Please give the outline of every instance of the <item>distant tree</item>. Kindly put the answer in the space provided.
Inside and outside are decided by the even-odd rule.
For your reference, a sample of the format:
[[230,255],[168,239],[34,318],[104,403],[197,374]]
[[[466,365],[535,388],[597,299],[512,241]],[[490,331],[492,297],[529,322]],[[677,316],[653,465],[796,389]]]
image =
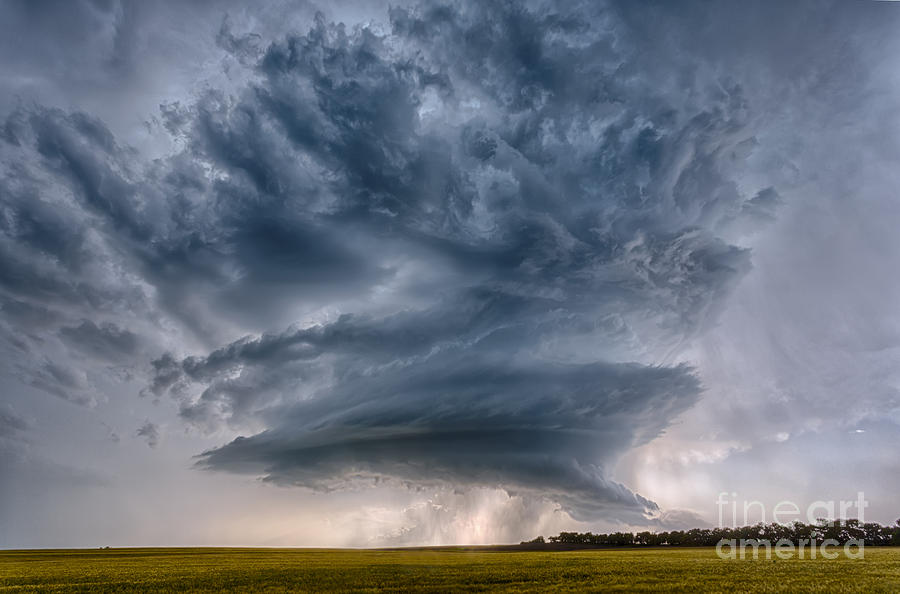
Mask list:
[[[773,542],[784,539],[797,544],[802,540],[812,539],[820,544],[827,539],[833,539],[843,544],[852,539],[863,540],[866,545],[873,546],[900,545],[900,518],[891,526],[885,526],[875,523],[860,523],[858,519],[830,520],[819,518],[814,525],[796,521],[788,525],[773,523],[738,527],[696,528],[685,531],[641,532],[636,533],[618,532],[606,534],[563,532],[546,540],[551,543],[558,543],[601,546],[714,546],[721,540],[766,540]],[[544,543],[543,536],[521,544]]]

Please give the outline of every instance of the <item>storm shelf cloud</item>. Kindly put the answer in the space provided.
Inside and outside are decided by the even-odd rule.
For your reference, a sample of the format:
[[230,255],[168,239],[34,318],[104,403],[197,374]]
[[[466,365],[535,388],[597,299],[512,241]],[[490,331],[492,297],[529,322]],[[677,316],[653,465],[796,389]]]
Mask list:
[[[745,38],[723,39],[739,19],[761,24],[783,9],[794,20],[812,10],[806,2],[790,8],[687,5],[679,16],[658,4],[538,2],[435,2],[379,8],[379,18],[349,19],[285,3],[277,9],[300,16],[281,28],[269,12],[252,19],[232,1],[215,9],[74,2],[80,18],[106,23],[115,34],[84,49],[82,61],[125,89],[154,26],[204,17],[206,38],[183,43],[206,58],[208,82],[159,99],[139,135],[81,103],[65,104],[50,89],[8,105],[0,128],[0,330],[7,373],[24,385],[101,413],[113,401],[156,402],[155,411],[127,421],[156,454],[175,446],[176,426],[210,439],[202,450],[180,452],[196,469],[263,477],[265,482],[319,492],[374,487],[501,489],[511,495],[548,501],[578,521],[608,520],[636,524],[692,511],[666,511],[613,472],[624,455],[659,438],[709,390],[688,350],[715,327],[740,282],[754,269],[753,238],[773,226],[808,182],[782,132],[785,121],[822,122],[825,107],[802,98],[828,88],[847,64],[794,76],[815,47],[779,62],[768,55],[789,46],[787,26],[774,24],[757,61],[738,51],[754,44]],[[16,2],[5,9],[47,36],[59,27]],[[12,413],[0,417],[7,433],[29,431]],[[56,72],[48,82],[88,91]],[[834,27],[814,17],[810,36]]]

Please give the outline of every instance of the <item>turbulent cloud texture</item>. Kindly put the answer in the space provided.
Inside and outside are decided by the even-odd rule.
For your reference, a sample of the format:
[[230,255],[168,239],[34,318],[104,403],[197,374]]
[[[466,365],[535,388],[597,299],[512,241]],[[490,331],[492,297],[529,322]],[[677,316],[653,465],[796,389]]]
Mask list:
[[[432,4],[391,10],[388,27],[348,29],[319,17],[309,30],[269,42],[233,33],[226,21],[218,42],[245,65],[247,84],[232,96],[210,89],[192,103],[164,105],[160,120],[182,148],[152,163],[142,163],[96,117],[35,106],[20,106],[3,125],[3,313],[8,336],[55,326],[60,349],[113,366],[133,358],[171,322],[202,345],[222,339],[221,318],[237,329],[276,327],[292,315],[299,319],[288,329],[240,338],[202,355],[168,352],[155,360],[147,394],[173,396],[187,421],[211,430],[222,423],[259,431],[201,455],[206,468],[264,474],[272,482],[328,489],[364,480],[496,486],[550,498],[578,517],[652,511],[656,505],[607,477],[616,455],[656,436],[699,395],[699,384],[689,367],[660,365],[669,351],[709,325],[725,294],[749,267],[748,252],[722,240],[722,230],[771,218],[779,196],[769,187],[744,195],[731,177],[755,146],[748,105],[738,83],[712,79],[683,100],[654,80],[635,76],[637,45],[612,26],[613,12],[594,7]],[[17,371],[26,382],[66,399],[89,403],[93,377],[61,362],[32,362]],[[137,315],[156,332],[147,338],[124,319]],[[138,433],[155,446],[157,430],[149,421]],[[26,339],[13,346],[25,354],[36,347]]]
[[[843,311],[859,310],[851,324],[879,370],[891,368],[894,330],[883,330],[894,285],[866,293],[891,263],[876,256],[893,251],[862,244],[889,233],[866,221],[866,241],[844,230],[864,212],[842,197],[865,193],[888,222],[881,159],[900,152],[888,139],[892,74],[874,67],[875,46],[895,33],[895,24],[876,3],[758,2],[510,2],[338,3],[319,12],[309,3],[275,2],[250,9],[241,2],[83,2],[9,2],[0,29],[0,374],[17,380],[15,409],[0,408],[0,446],[15,453],[34,431],[55,432],[42,397],[62,410],[103,411],[95,425],[103,448],[140,446],[141,455],[176,456],[203,469],[343,495],[361,486],[443,490],[437,499],[410,504],[402,516],[416,524],[389,537],[410,544],[453,516],[447,504],[471,511],[494,506],[510,514],[568,518],[685,525],[698,519],[696,509],[658,509],[657,496],[690,507],[652,480],[681,469],[671,458],[711,464],[752,453],[760,440],[837,426],[845,401],[827,390],[852,364],[811,338]],[[657,439],[688,411],[686,450],[669,447],[651,478],[615,470],[622,457],[666,447]],[[896,393],[885,372],[861,382],[850,373],[840,386],[867,386],[853,423],[896,413]],[[758,314],[720,316],[741,281],[742,297]],[[837,289],[830,268],[854,272]],[[778,241],[753,239],[780,224]],[[189,451],[186,433],[204,444]],[[813,256],[834,253],[826,266]]]

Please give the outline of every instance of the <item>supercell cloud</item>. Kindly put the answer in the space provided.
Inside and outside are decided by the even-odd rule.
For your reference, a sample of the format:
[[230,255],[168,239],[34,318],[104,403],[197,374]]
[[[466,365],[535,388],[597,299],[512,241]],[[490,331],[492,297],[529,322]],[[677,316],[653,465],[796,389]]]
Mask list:
[[[797,99],[833,83],[813,43],[790,55],[789,23],[816,13],[809,6],[744,8],[693,4],[676,14],[652,3],[436,2],[366,11],[347,5],[358,21],[298,6],[289,26],[225,2],[215,10],[79,3],[79,15],[112,26],[110,51],[100,37],[79,56],[106,84],[141,93],[135,78],[152,32],[181,35],[176,15],[209,23],[183,47],[207,70],[204,84],[190,86],[179,69],[180,92],[159,97],[140,135],[121,125],[121,104],[109,116],[86,100],[61,101],[49,84],[68,86],[74,98],[90,92],[69,73],[55,73],[34,97],[8,102],[0,131],[0,330],[7,377],[66,406],[104,407],[117,400],[153,401],[160,416],[133,415],[122,430],[160,452],[169,436],[186,430],[210,437],[202,449],[181,452],[182,464],[318,491],[393,488],[504,489],[509,495],[549,501],[578,521],[640,522],[660,514],[654,495],[623,484],[613,472],[623,455],[650,443],[705,397],[701,371],[686,352],[714,326],[741,281],[753,268],[752,239],[775,224],[802,182],[783,127],[786,121],[822,122],[819,105]],[[31,427],[12,410],[0,409],[0,436],[9,441]],[[46,36],[58,28],[15,3],[8,10]],[[160,55],[148,53],[145,87],[164,79]],[[741,38],[741,21],[772,24],[763,40]],[[829,36],[835,25],[812,16],[810,39]],[[4,59],[10,74],[50,57]]]

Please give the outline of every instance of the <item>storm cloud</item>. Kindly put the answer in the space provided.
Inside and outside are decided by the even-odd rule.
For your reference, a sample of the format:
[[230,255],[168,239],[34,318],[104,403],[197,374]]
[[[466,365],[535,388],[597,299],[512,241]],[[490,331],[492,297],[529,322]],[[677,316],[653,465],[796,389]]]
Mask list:
[[[392,10],[386,30],[337,26],[319,15],[311,29],[268,42],[240,37],[224,24],[218,42],[246,64],[248,84],[232,96],[210,89],[191,104],[164,105],[161,120],[185,147],[161,161],[142,165],[94,116],[36,107],[20,107],[5,123],[8,199],[6,269],[22,271],[4,282],[12,298],[75,315],[90,310],[159,311],[207,343],[221,334],[211,329],[222,316],[254,328],[284,323],[286,310],[320,323],[295,322],[288,331],[245,337],[205,354],[156,358],[146,393],[175,397],[184,420],[199,427],[265,428],[200,456],[204,468],[261,474],[273,482],[325,489],[365,480],[493,486],[546,496],[580,518],[616,510],[652,512],[656,505],[607,477],[607,468],[621,452],[652,439],[697,399],[701,386],[689,367],[660,365],[668,350],[707,327],[728,291],[749,267],[749,252],[722,239],[718,229],[771,216],[777,193],[766,186],[744,196],[731,177],[755,143],[748,105],[738,82],[712,79],[686,102],[653,81],[633,76],[634,50],[605,10],[583,7],[431,4]],[[113,317],[99,324],[84,319],[59,329],[65,348],[106,360],[136,353],[137,336]],[[49,362],[31,372],[34,386],[78,402],[91,379]],[[156,435],[148,421],[139,433],[153,446]]]
[[[614,50],[612,34],[588,14],[546,6],[532,12],[512,5],[483,9],[450,5],[392,10],[390,32],[354,31],[319,20],[309,32],[274,41],[251,62],[258,79],[234,99],[211,93],[167,116],[189,141],[189,157],[212,164],[219,177],[178,178],[179,187],[209,193],[199,205],[214,236],[185,248],[184,261],[195,262],[202,253],[226,254],[203,262],[202,278],[228,266],[232,275],[213,297],[222,307],[260,318],[288,298],[337,310],[338,318],[260,337],[246,337],[205,355],[158,358],[149,392],[172,394],[181,404],[182,417],[201,426],[262,422],[266,430],[203,454],[202,467],[264,474],[271,481],[324,489],[362,479],[496,486],[547,495],[581,517],[612,508],[652,510],[655,505],[607,478],[605,468],[618,452],[656,437],[673,417],[696,401],[700,385],[687,366],[658,367],[652,356],[703,329],[734,282],[748,269],[748,253],[716,236],[717,226],[766,212],[773,189],[744,197],[728,177],[741,149],[754,141],[740,87],[711,89],[702,109],[677,104],[619,73],[629,57]],[[240,53],[249,45],[230,38],[229,48]],[[355,299],[349,313],[333,304]]]
[[[713,335],[732,296],[752,272],[760,248],[767,263],[799,260],[800,248],[755,239],[790,216],[813,219],[809,188],[832,200],[812,155],[834,165],[847,111],[874,85],[865,65],[872,54],[864,43],[847,43],[837,56],[832,40],[886,36],[891,21],[874,18],[876,8],[810,3],[706,3],[548,2],[429,2],[394,6],[342,4],[320,12],[312,4],[275,3],[252,14],[240,2],[192,3],[73,2],[50,12],[11,2],[6,27],[30,30],[16,58],[0,58],[7,75],[0,85],[24,96],[0,104],[0,344],[3,374],[74,409],[137,406],[141,411],[99,420],[98,435],[134,434],[160,455],[183,429],[206,440],[201,448],[177,454],[200,470],[263,477],[265,483],[335,493],[370,487],[470,491],[490,502],[496,488],[530,511],[541,500],[579,521],[660,522],[697,518],[696,510],[663,510],[616,465],[663,435],[692,409],[716,411],[728,452],[743,451],[758,425],[735,417],[738,401],[760,403],[758,397],[723,398],[724,355],[695,350]],[[745,351],[747,367],[760,364],[768,326],[738,323],[721,352]],[[873,385],[867,406],[883,413],[894,392]],[[0,431],[16,436],[28,427],[0,408]],[[834,411],[837,401],[823,398],[781,416],[795,418],[813,406]],[[88,44],[71,35],[64,23],[98,31]],[[849,181],[856,170],[835,164]],[[790,285],[780,276],[771,294]],[[784,369],[799,357],[783,354]]]

